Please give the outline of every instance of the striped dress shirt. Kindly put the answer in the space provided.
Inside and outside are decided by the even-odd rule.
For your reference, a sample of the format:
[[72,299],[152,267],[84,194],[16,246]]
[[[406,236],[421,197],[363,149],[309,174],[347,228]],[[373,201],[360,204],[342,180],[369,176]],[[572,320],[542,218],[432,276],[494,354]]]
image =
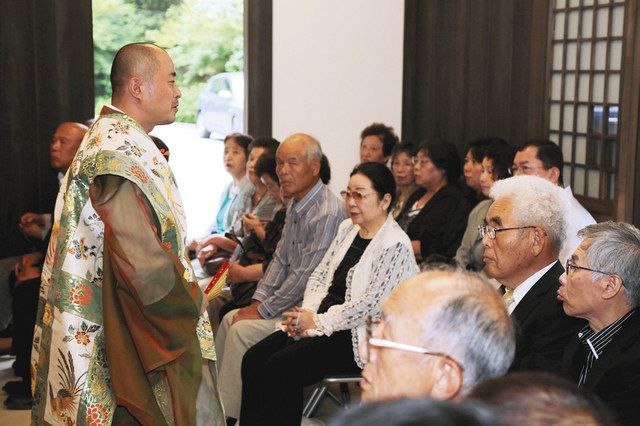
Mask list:
[[587,348],[587,356],[580,373],[578,384],[580,386],[584,384],[593,365],[602,354],[606,346],[610,343],[617,332],[621,329],[624,322],[634,314],[637,310],[632,310],[613,323],[596,333],[591,329],[589,325],[585,326],[578,334],[578,339]]
[[258,283],[253,299],[263,302],[257,309],[264,319],[275,318],[301,301],[309,277],[320,262],[335,236],[340,224],[346,217],[344,203],[329,190],[330,189],[319,180],[301,200],[291,202],[288,208],[282,235],[263,278]]

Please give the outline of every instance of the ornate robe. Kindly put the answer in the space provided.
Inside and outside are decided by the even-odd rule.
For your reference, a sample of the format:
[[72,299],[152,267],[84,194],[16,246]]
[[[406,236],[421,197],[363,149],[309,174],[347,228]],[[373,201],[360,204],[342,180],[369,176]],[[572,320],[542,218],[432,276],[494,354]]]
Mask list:
[[56,205],[52,235],[43,270],[32,356],[34,406],[31,420],[36,424],[86,424],[95,425],[135,421],[144,424],[225,424],[215,381],[215,357],[211,329],[207,315],[199,316],[202,295],[185,254],[186,222],[175,179],[165,159],[139,124],[121,112],[104,107],[99,118],[87,133],[62,184]]

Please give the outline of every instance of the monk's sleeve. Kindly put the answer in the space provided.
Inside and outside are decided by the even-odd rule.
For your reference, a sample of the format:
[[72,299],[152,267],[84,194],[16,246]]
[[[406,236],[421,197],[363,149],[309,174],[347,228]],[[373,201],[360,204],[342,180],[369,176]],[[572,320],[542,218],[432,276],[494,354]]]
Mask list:
[[[184,281],[184,269],[176,256],[160,239],[158,219],[147,199],[135,184],[122,177],[111,175],[97,176],[89,189],[93,207],[100,216],[105,225],[104,246],[104,275],[103,290],[104,334],[113,387],[119,404],[126,406],[130,412],[142,410],[149,419],[156,418],[157,412],[152,407],[153,389],[141,391],[149,382],[144,375],[158,369],[165,371],[169,377],[169,388],[174,388],[171,378],[171,369],[179,363],[183,372],[190,370],[195,381],[189,385],[198,387],[201,360],[196,332],[201,294],[196,284]],[[171,400],[177,396],[175,392],[190,394],[188,389],[172,389]],[[128,367],[119,371],[111,367],[117,365]]]

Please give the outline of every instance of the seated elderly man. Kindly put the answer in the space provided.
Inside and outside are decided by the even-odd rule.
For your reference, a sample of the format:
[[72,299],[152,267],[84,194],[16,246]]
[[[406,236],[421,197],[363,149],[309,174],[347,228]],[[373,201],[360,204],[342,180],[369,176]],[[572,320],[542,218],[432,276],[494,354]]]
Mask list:
[[573,335],[565,351],[562,366],[565,375],[600,397],[621,425],[637,424],[640,418],[640,314],[638,307],[640,303],[640,230],[627,223],[606,222],[588,226],[577,233],[583,240],[566,264],[567,271],[560,277],[561,285],[557,293],[566,313],[571,316],[586,319],[588,324]]
[[476,384],[506,373],[513,358],[515,347],[514,328],[503,303],[493,288],[479,276],[467,272],[439,271],[429,271],[420,274],[398,285],[381,305],[381,318],[374,328],[370,328],[367,344],[360,347],[361,356],[366,362],[361,378],[362,400],[367,401],[427,396],[440,400],[456,400],[461,398]]
[[320,262],[336,234],[340,223],[347,217],[344,205],[321,180],[321,165],[323,156],[319,142],[306,134],[295,134],[285,139],[276,152],[276,170],[284,196],[293,200],[288,206],[281,238],[263,277],[258,283],[250,305],[238,310],[233,310],[226,314],[221,323],[215,339],[216,352],[220,361],[219,378],[220,392],[227,416],[235,420],[239,416],[242,391],[241,364],[245,351],[275,331],[275,324],[282,321],[281,314],[289,310],[301,301],[309,276]]
[[[11,304],[13,320],[12,349],[16,356],[13,372],[23,380],[7,382],[3,387],[9,396],[4,403],[7,409],[26,410],[32,408],[30,357],[37,311],[42,265],[49,241],[52,224],[52,213],[41,214],[29,212],[22,215],[19,225],[23,233],[33,241],[36,251],[23,255],[14,266],[14,273],[9,280],[9,285],[13,290],[13,296]],[[63,122],[54,132],[50,146],[50,163],[53,169],[57,171],[60,184],[67,170],[71,164],[88,128],[81,123],[69,122]],[[0,285],[4,286],[4,281]]]
[[563,171],[564,163],[562,149],[555,143],[549,140],[531,140],[518,149],[513,160],[512,172],[514,176],[527,175],[533,175],[544,178],[563,189],[563,193],[569,204],[567,216],[567,236],[558,258],[563,262],[570,256],[577,247],[580,242],[576,232],[586,226],[596,222],[591,215],[575,198],[570,187],[563,184]]
[[518,176],[495,182],[489,194],[494,200],[486,215],[486,225],[479,227],[484,247],[485,272],[504,286],[504,299],[517,330],[516,352],[511,371],[530,370],[559,371],[563,351],[569,339],[584,323],[565,314],[556,298],[556,292],[559,286],[558,280],[563,271],[558,255],[566,236],[566,218],[567,204],[561,188],[544,179],[533,176]]

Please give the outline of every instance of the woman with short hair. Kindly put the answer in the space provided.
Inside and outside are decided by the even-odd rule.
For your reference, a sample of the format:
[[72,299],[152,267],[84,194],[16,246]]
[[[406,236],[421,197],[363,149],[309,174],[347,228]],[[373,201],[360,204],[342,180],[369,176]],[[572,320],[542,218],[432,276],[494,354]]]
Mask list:
[[422,143],[414,159],[414,170],[415,182],[419,189],[408,199],[404,208],[398,218],[398,222],[407,233],[411,240],[415,256],[426,263],[451,263],[462,238],[470,208],[467,200],[457,184],[461,174],[461,163],[455,147],[448,142],[437,142],[435,143]]
[[[482,239],[479,235],[478,227],[483,224],[487,212],[493,200],[491,199],[485,199],[476,205],[469,215],[466,229],[459,248],[456,253],[455,261],[461,267],[468,270],[477,271],[481,271],[484,267],[483,255],[484,253],[484,247],[482,244]],[[483,195],[488,198],[491,187],[495,181],[507,178],[511,176],[510,168],[512,164],[516,149],[503,140],[496,140],[489,145],[485,151],[485,155],[482,161],[482,173],[480,177],[480,187]]]

